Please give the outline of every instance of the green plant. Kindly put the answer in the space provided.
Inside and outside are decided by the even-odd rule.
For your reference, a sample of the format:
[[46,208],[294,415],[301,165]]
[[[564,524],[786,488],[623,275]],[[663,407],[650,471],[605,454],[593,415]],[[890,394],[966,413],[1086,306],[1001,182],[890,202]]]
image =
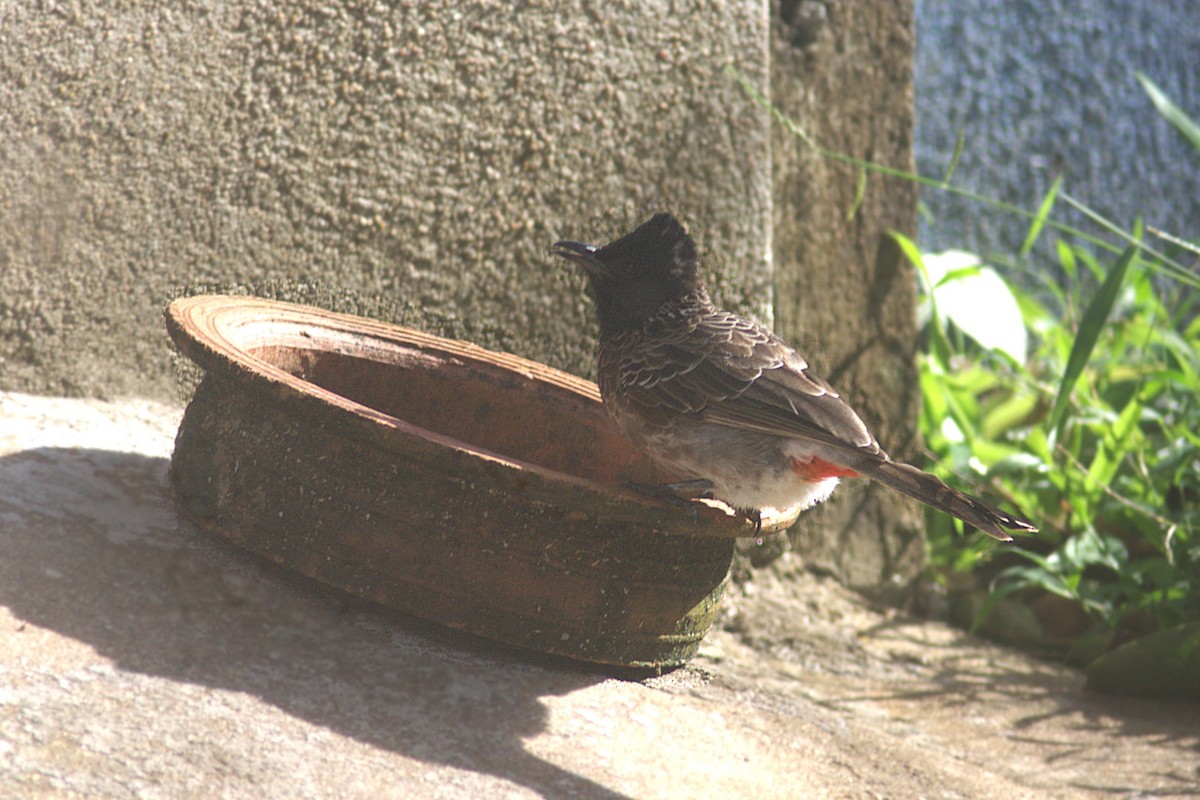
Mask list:
[[[950,481],[967,474],[988,485],[1043,526],[1040,535],[1005,551],[1007,565],[995,576],[981,618],[1006,596],[1029,590],[1048,592],[1076,603],[1093,621],[1092,641],[1109,642],[1124,625],[1142,631],[1200,618],[1200,438],[1200,297],[1181,292],[1164,301],[1154,287],[1152,264],[1143,263],[1132,246],[1105,267],[1086,248],[1060,243],[1057,249],[1067,288],[1048,283],[1040,300],[983,265],[966,263],[960,253],[956,267],[947,270],[944,257],[922,256],[910,240],[896,237],[923,277],[929,344],[921,358],[921,384],[925,405],[920,423],[937,471]],[[988,551],[960,547],[956,520],[930,514],[928,533],[934,567],[966,571],[981,567]],[[1003,347],[968,334],[981,320]],[[1028,331],[1032,349],[1021,354],[1022,338],[1011,329]],[[997,318],[1005,308],[1019,309],[1018,317]]]
[[[1007,596],[1042,592],[1062,597],[1085,612],[1092,625],[1078,637],[1075,655],[1084,661],[1120,639],[1200,619],[1200,296],[1191,290],[1196,278],[1172,257],[1200,255],[1194,244],[1159,233],[1169,244],[1173,255],[1143,248],[1141,226],[1121,236],[1128,246],[1115,258],[1067,235],[1054,244],[1063,280],[1045,280],[1046,269],[1034,273],[1030,256],[1061,189],[1057,180],[1032,219],[1024,245],[1010,265],[1009,275],[1025,268],[1026,284],[1038,286],[1036,295],[976,263],[945,269],[943,257],[930,260],[900,236],[901,245],[922,276],[930,343],[922,357],[923,432],[944,478],[972,472],[1044,525],[1042,535],[1009,553],[975,619],[976,627]],[[934,567],[965,572],[983,567],[984,550],[959,550],[949,521],[931,515],[929,533]],[[1143,75],[1137,77],[1160,112],[1200,151],[1196,125]],[[998,309],[1017,307],[1021,317],[997,319]],[[969,290],[985,276],[992,278],[985,292]],[[993,340],[973,334],[984,320]],[[1030,334],[1033,349],[1023,352],[1022,328]],[[1111,231],[1115,227],[1084,207],[1085,213]]]
[[[812,153],[858,171],[857,208],[865,191],[867,173],[908,180],[1029,221],[1026,242],[1007,266],[1006,275],[1025,274],[1023,282],[1006,278],[967,253],[925,255],[906,237],[894,235],[921,277],[927,347],[921,357],[922,431],[937,472],[952,484],[965,476],[974,489],[983,485],[1043,526],[1040,534],[1005,549],[980,540],[964,548],[960,522],[931,511],[927,517],[931,567],[940,574],[989,574],[991,590],[975,618],[976,625],[1007,598],[1057,597],[1084,614],[1089,624],[1075,633],[1079,660],[1088,660],[1121,639],[1189,622],[1173,640],[1182,654],[1200,645],[1200,367],[1200,276],[1181,262],[1200,256],[1195,243],[1148,228],[1165,246],[1150,245],[1140,223],[1127,232],[1066,193],[1057,179],[1035,213],[950,184],[962,147],[961,138],[943,179],[928,178],[823,148],[766,100],[745,77],[732,70],[733,77]],[[1200,128],[1144,75],[1135,75],[1160,114],[1200,152]],[[1101,232],[1096,235],[1056,220],[1051,213],[1059,201],[1072,206]],[[1060,237],[1052,244],[1060,273],[1042,268],[1034,245],[1049,232]],[[1197,675],[1185,675],[1184,683],[1196,690]]]

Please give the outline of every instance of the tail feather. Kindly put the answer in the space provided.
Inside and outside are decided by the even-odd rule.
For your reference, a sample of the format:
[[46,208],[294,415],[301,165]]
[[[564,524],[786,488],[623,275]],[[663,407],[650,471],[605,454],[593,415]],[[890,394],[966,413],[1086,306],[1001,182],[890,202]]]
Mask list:
[[854,464],[855,469],[865,475],[930,506],[950,514],[1001,541],[1013,541],[1005,529],[1029,533],[1037,532],[1037,528],[1026,520],[1006,512],[980,499],[954,489],[935,476],[909,465],[888,460],[866,464]]

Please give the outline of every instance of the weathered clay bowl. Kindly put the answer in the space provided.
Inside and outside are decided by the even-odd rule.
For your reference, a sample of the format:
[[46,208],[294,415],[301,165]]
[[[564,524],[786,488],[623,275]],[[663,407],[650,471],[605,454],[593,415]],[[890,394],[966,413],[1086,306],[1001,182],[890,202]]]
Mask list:
[[[250,550],[309,577],[426,619],[500,641],[588,661],[633,666],[674,666],[692,657],[712,621],[732,557],[734,537],[752,534],[746,521],[701,504],[695,516],[620,487],[623,480],[662,481],[621,437],[603,410],[594,384],[528,360],[358,317],[249,297],[201,296],[176,300],[166,311],[167,329],[183,352],[207,371],[180,426],[170,472],[177,497],[186,514]],[[768,531],[790,520],[767,520]]]

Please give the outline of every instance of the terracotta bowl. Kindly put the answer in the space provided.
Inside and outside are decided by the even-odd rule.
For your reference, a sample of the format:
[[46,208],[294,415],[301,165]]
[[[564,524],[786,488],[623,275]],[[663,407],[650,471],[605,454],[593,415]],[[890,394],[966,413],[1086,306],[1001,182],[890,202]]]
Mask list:
[[[367,319],[252,297],[200,296],[173,301],[165,313],[171,339],[206,372],[178,431],[170,475],[178,501],[185,514],[255,553],[327,584],[441,624],[511,644],[592,662],[643,667],[674,667],[692,657],[710,626],[727,578],[735,537],[751,535],[750,524],[720,508],[697,503],[695,515],[623,488],[622,480],[663,481],[620,435],[603,410],[594,384],[535,362]],[[791,520],[766,520],[766,531],[785,527]]]

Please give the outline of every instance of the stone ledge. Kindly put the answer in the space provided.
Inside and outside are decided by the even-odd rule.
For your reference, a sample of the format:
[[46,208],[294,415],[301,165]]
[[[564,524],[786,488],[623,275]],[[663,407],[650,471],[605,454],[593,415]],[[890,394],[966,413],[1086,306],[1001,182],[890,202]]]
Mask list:
[[1115,793],[1181,797],[1195,791],[1197,734],[1195,708],[1085,696],[1077,673],[984,643],[941,625],[879,612],[835,584],[807,574],[788,556],[729,600],[727,629],[714,634],[691,667],[637,683],[443,632],[285,574],[176,521],[164,479],[180,409],[146,401],[80,401],[0,393],[0,764],[0,796],[86,797],[721,797],[1109,797]]

